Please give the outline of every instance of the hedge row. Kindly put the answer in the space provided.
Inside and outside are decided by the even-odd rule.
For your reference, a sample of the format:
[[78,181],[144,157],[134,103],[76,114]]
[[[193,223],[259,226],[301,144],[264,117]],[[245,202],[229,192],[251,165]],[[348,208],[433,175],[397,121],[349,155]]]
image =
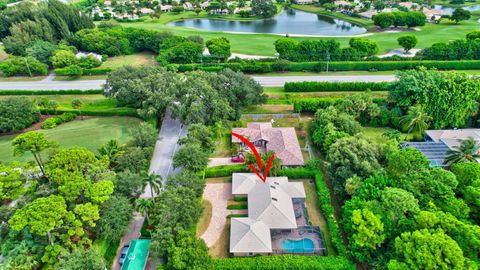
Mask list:
[[[328,107],[337,105],[341,103],[343,99],[341,98],[301,98],[303,99],[298,99],[294,100],[293,105],[294,112],[298,113],[305,112],[310,112],[314,113],[319,109],[323,109]],[[385,103],[386,99],[382,98],[374,98],[373,101],[378,104],[382,104]]]
[[[235,165],[229,165],[210,167],[205,170],[204,175],[205,178],[220,177],[225,177],[232,176],[233,173],[246,172],[252,172],[249,168],[243,164],[239,164]],[[288,168],[280,169],[277,175],[282,176],[286,176],[291,179],[300,179],[313,178],[314,175],[311,170],[309,170],[303,167],[299,167],[297,168]]]
[[385,82],[287,82],[284,86],[284,92],[321,92],[350,91],[364,91],[368,90],[375,91],[386,91],[389,83]]
[[347,251],[344,243],[341,236],[339,226],[334,216],[334,210],[332,206],[330,192],[326,184],[320,171],[316,171],[314,178],[320,207],[325,218],[326,218],[331,237],[332,243],[340,256],[346,256]]
[[289,269],[296,270],[354,270],[356,266],[345,257],[339,256],[305,256],[285,255],[283,256],[269,256],[247,257],[240,257],[217,259],[212,260],[214,265],[213,269],[218,270],[248,270],[252,269],[273,270],[285,270]]
[[248,205],[246,204],[236,204],[234,205],[229,205],[228,204],[227,209],[232,210],[239,210],[248,209]]
[[0,96],[11,95],[84,95],[103,94],[103,90],[99,89],[95,89],[90,90],[0,90]]
[[107,74],[113,70],[110,68],[99,68],[85,69],[81,69],[81,74],[73,74],[71,73],[71,69],[68,67],[64,67],[66,68],[56,68],[55,70],[55,74],[59,76],[70,76],[89,75],[103,75]]
[[[383,61],[333,62],[329,62],[329,71],[387,71],[413,69],[422,66],[429,68],[434,68],[442,70],[457,70],[480,69],[480,61],[474,60],[440,61],[425,61],[413,60],[411,61]],[[167,68],[183,72],[195,70],[218,71],[225,68],[229,68],[236,71],[241,71],[245,73],[266,73],[276,71],[275,66],[275,62],[259,62],[249,61],[247,62],[238,62],[211,64],[172,64],[167,66]],[[327,62],[292,62],[282,71],[310,71],[321,72],[326,71],[327,66]]]
[[[138,117],[136,110],[128,108],[127,109],[123,109],[115,111],[97,111],[85,110],[81,110],[82,115],[87,116],[125,116]],[[61,109],[56,111],[58,115],[59,114],[60,114],[68,112],[78,112],[78,110],[72,109]],[[51,110],[42,109],[40,110],[41,114],[47,114],[45,115],[51,114]]]
[[232,176],[233,173],[240,172],[247,172],[250,170],[243,164],[239,164],[237,165],[226,165],[222,166],[210,167],[205,170],[204,175],[205,178],[220,177],[225,177]]

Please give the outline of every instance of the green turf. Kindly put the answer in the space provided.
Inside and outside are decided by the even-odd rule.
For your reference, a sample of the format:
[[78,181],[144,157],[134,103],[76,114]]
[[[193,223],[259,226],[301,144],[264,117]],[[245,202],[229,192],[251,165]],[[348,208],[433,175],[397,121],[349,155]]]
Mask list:
[[[147,29],[165,31],[170,31],[181,36],[198,35],[206,39],[222,36],[228,38],[232,43],[232,52],[255,55],[263,55],[272,56],[275,54],[273,43],[281,36],[272,34],[247,34],[206,31],[181,27],[167,26],[165,23],[172,20],[165,14],[166,19],[161,17],[159,20],[153,20],[147,17],[141,22],[128,22],[122,23],[122,25]],[[480,16],[473,16],[470,20],[464,21],[457,25],[447,20],[443,20],[440,24],[427,23],[424,27],[420,27],[421,31],[409,31],[408,33],[417,36],[419,42],[416,48],[423,48],[428,47],[437,42],[446,42],[456,39],[464,38],[467,33],[479,29],[480,25],[477,21]],[[399,48],[397,37],[407,34],[404,32],[395,33],[389,32],[375,32],[367,37],[379,43],[380,53],[385,53],[392,49]],[[348,42],[351,37],[293,37],[295,40],[334,39],[338,41],[344,46],[348,46]],[[319,9],[315,11],[324,14],[325,10]],[[364,24],[371,25],[371,22],[362,20]],[[188,19],[190,15],[187,12],[184,19]],[[338,14],[332,14],[338,17]],[[360,20],[355,18],[350,19]]]
[[[78,120],[71,122],[62,124],[53,129],[47,130],[39,130],[44,133],[47,139],[57,141],[62,148],[77,146],[84,147],[96,153],[97,149],[103,144],[112,139],[117,139],[122,145],[131,139],[129,129],[138,125],[142,120],[129,117],[103,117],[82,120]],[[5,136],[0,136],[0,161],[5,162],[9,162],[15,160],[23,162],[33,159],[31,155],[26,153],[24,156],[14,157],[11,142],[17,135],[9,135]]]
[[141,53],[140,53],[129,55],[110,57],[106,60],[106,62],[100,67],[104,68],[108,68],[115,69],[128,65],[134,66],[147,65],[153,65],[158,63],[154,60],[155,54],[148,52],[143,52]]

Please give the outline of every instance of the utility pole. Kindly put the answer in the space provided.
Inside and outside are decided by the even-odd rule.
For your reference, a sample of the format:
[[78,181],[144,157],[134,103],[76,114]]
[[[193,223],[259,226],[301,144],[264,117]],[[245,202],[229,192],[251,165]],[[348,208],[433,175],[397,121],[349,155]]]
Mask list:
[[29,74],[30,77],[32,77],[31,71],[29,67],[28,61],[26,57],[23,58],[26,64]]
[[329,71],[329,68],[330,54],[331,53],[327,52],[327,59],[326,57],[327,62],[326,69],[326,73],[330,72]]

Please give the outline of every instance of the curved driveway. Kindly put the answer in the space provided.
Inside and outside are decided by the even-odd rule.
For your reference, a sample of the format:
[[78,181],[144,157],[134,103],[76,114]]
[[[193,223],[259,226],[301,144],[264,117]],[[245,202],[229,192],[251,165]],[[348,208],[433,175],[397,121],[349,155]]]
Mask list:
[[[376,82],[391,81],[395,80],[395,75],[354,75],[350,76],[342,75],[335,75],[331,76],[325,75],[319,76],[253,76],[252,78],[265,87],[281,87],[287,82],[316,81],[345,82]],[[64,81],[46,81],[5,82],[0,82],[0,90],[80,90],[101,89],[106,80],[86,80]]]

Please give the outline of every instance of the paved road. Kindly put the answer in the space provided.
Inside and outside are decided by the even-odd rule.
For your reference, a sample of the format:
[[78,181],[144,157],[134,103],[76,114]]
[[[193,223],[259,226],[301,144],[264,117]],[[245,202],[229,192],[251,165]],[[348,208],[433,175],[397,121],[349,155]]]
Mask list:
[[[351,82],[359,81],[374,82],[391,81],[395,80],[395,75],[364,75],[340,76],[336,75],[334,76],[272,76],[268,77],[264,76],[253,76],[252,78],[259,82],[262,86],[269,87],[278,87],[283,86],[285,82],[314,81],[330,81],[334,82],[353,81]],[[78,90],[101,89],[106,80],[77,80],[75,81],[40,81],[18,82],[0,82],[0,90]]]

